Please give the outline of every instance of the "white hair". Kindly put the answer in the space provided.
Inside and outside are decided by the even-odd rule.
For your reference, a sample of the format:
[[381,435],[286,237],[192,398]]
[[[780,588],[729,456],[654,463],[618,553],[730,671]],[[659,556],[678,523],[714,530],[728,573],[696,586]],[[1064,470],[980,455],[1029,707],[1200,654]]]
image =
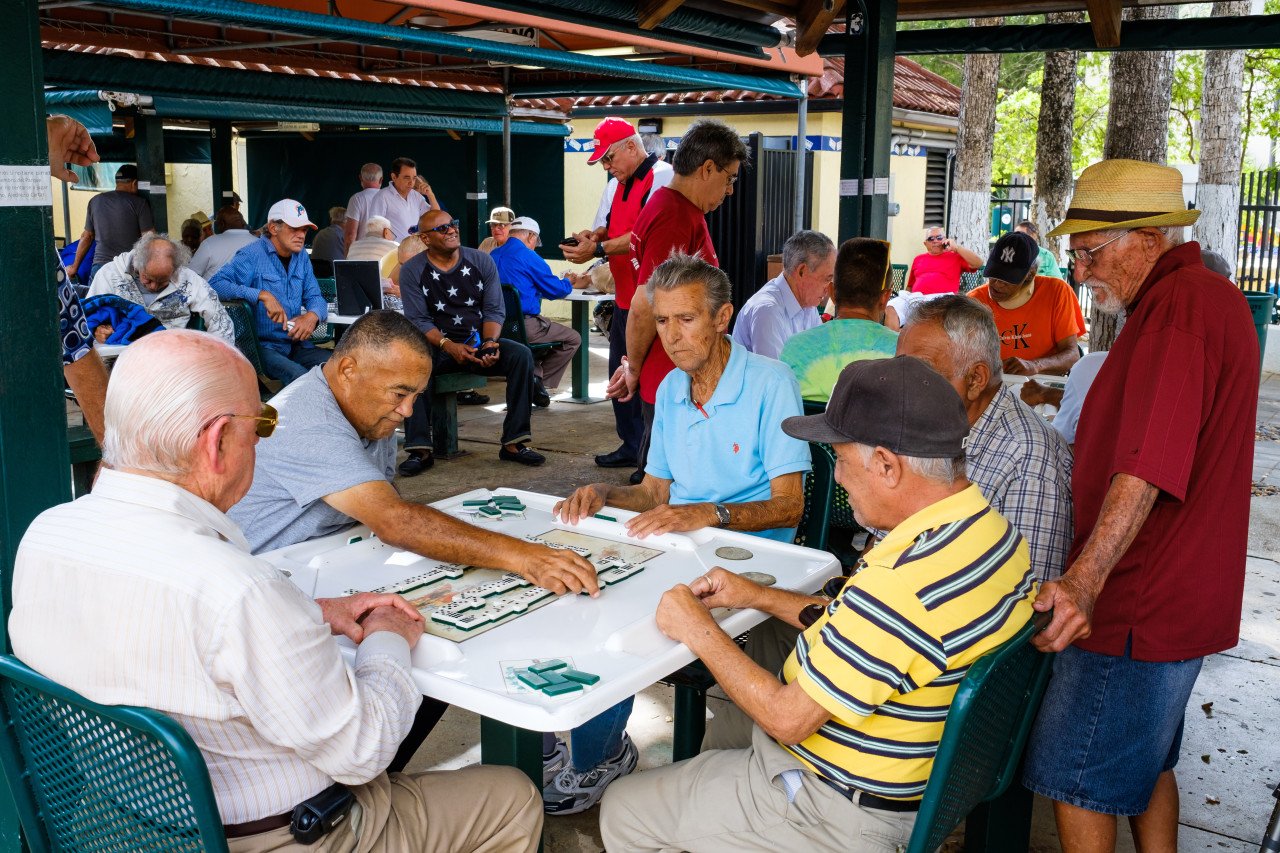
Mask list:
[[938,323],[948,337],[956,376],[947,377],[950,381],[966,374],[974,364],[985,363],[989,372],[988,388],[999,385],[1002,380],[1001,342],[992,312],[978,300],[959,294],[949,294],[918,302],[912,309],[911,323]]
[[384,229],[391,229],[391,224],[390,220],[382,216],[373,216],[365,221],[364,231],[366,236],[370,236],[381,237]]
[[[909,470],[918,476],[928,480],[949,486],[954,485],[957,481],[965,479],[967,475],[965,455],[962,451],[959,456],[952,458],[939,458],[917,457],[901,454],[895,454]],[[864,467],[869,466],[875,447],[855,442]]]
[[190,471],[191,457],[203,425],[219,415],[230,412],[246,393],[241,372],[229,368],[228,361],[249,364],[240,352],[217,336],[203,332],[180,329],[153,333],[130,345],[116,361],[105,397],[103,459],[111,468],[140,470],[164,476],[180,476]]
[[363,165],[359,175],[362,182],[381,182],[383,175],[383,169],[379,164],[370,162]]
[[157,251],[167,246],[169,250],[175,272],[189,263],[192,256],[191,252],[185,245],[174,241],[166,234],[151,232],[141,236],[132,248],[130,266],[135,273],[143,273],[154,258]]

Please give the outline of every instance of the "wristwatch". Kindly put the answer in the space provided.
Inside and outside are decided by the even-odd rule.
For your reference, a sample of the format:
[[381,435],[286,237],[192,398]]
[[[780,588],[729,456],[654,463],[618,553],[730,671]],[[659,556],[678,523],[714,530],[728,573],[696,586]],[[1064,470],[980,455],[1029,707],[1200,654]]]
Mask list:
[[713,503],[713,507],[717,515],[719,522],[717,526],[721,528],[728,527],[731,520],[730,513],[727,507],[721,503]]
[[595,257],[600,258],[606,258],[606,252],[605,248],[604,241],[598,241],[596,245],[595,253]]

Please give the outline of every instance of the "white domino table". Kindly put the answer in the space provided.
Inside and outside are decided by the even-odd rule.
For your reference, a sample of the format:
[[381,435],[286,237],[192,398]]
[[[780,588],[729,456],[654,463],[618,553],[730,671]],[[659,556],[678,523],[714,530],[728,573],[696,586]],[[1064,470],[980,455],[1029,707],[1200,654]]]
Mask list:
[[[554,519],[551,510],[559,498],[511,489],[480,489],[431,504],[466,521],[461,502],[501,494],[517,495],[527,507],[525,516],[474,524],[519,538],[558,529],[575,529],[594,537],[662,550],[644,563],[644,571],[602,591],[598,599],[571,594],[461,643],[425,633],[412,652],[413,676],[423,694],[482,715],[482,760],[519,766],[541,786],[541,733],[573,728],[694,660],[688,648],[663,636],[653,616],[661,595],[676,584],[690,582],[717,564],[736,572],[753,571],[774,575],[779,587],[810,594],[841,569],[831,554],[732,531],[714,529],[633,539],[622,524],[636,513],[606,507],[598,517],[585,519],[573,528]],[[437,563],[373,540],[367,528],[360,527],[261,555],[288,573],[299,587],[313,597],[328,597],[400,583]],[[514,669],[548,657],[566,659],[576,668],[599,675],[601,680],[583,691],[552,698],[521,685],[510,675]],[[716,619],[730,636],[743,633],[767,617],[755,610],[716,610]],[[737,561],[718,558],[714,552],[725,545],[746,549],[753,557]],[[340,637],[344,654],[354,660],[355,645]]]

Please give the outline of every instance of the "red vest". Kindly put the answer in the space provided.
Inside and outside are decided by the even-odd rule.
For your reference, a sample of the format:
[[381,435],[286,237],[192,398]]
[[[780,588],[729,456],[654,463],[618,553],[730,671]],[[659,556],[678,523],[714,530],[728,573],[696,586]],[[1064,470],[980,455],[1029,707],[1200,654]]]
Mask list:
[[[620,182],[613,197],[607,224],[607,235],[610,240],[631,232],[643,206],[650,195],[654,179],[653,165],[658,161],[656,155],[650,155],[637,169],[635,174],[625,182]],[[616,307],[628,310],[636,287],[632,252],[608,256],[608,261],[615,284]]]

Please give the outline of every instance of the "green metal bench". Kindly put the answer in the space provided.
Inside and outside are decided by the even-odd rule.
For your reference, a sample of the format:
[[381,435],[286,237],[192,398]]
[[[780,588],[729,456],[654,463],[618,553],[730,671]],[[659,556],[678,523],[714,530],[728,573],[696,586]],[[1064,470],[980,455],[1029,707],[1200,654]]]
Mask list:
[[460,450],[458,444],[458,434],[457,393],[466,390],[483,389],[487,383],[486,377],[463,372],[441,374],[432,378],[432,430],[433,456],[438,459],[452,459],[467,455],[468,451]]
[[900,264],[891,264],[891,289],[896,293],[904,289],[909,269],[908,265]]
[[[674,687],[673,738],[673,761],[680,761],[698,755],[705,732],[706,718],[706,693],[717,682],[701,660],[696,660],[661,680]],[[829,445],[810,443],[813,470],[805,479],[805,504],[794,544],[825,551],[833,489],[837,488],[834,477],[835,457]],[[744,638],[738,638],[740,645]]]
[[77,498],[89,493],[101,456],[101,450],[88,426],[68,426],[67,435],[72,474],[72,487],[73,497]]
[[1014,637],[976,661],[969,669],[954,696],[913,831],[907,853],[928,853],[937,849],[962,820],[966,820],[966,848],[999,851],[1026,850],[1029,841],[1031,794],[1016,780],[1028,734],[1036,716],[1049,677],[1053,656],[1036,651],[1030,639],[1050,621],[1049,612],[1035,615]]
[[5,722],[0,740],[0,759],[29,849],[36,853],[48,851],[175,851],[181,853],[225,853],[228,849],[206,765],[193,740],[173,719],[151,709],[99,705],[40,675],[12,656],[0,656],[0,694]]

